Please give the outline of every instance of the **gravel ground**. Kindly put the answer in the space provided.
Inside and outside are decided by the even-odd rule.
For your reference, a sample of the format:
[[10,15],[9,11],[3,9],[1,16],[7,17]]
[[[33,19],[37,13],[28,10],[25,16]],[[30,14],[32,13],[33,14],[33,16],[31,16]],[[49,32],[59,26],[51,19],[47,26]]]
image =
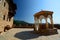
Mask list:
[[14,28],[7,31],[8,32],[3,32],[0,36],[0,40],[60,40],[60,30],[58,30],[59,33],[54,35],[44,36],[38,34],[34,34],[33,31],[33,29],[21,28]]

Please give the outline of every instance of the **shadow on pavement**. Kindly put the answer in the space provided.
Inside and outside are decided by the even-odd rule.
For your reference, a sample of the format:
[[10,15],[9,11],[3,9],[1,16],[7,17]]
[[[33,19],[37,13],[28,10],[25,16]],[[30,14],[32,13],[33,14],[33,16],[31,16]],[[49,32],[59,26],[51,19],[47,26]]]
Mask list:
[[14,36],[17,38],[24,40],[36,38],[40,36],[40,34],[36,34],[32,33],[35,31],[24,31],[22,32],[16,33]]
[[[40,37],[41,36],[50,36],[48,35],[42,35],[34,33],[34,31],[24,31],[17,33],[13,36],[20,39],[25,40],[36,38]],[[53,35],[52,33],[51,35]]]

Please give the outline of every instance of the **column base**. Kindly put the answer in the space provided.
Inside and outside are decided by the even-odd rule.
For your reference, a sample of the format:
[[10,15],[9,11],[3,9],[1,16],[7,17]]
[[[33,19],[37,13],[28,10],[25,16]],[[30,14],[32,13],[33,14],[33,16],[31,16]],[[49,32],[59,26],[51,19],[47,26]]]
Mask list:
[[35,31],[36,33],[41,34],[50,35],[54,34],[58,34],[57,29],[55,28],[51,29],[41,29],[37,31]]

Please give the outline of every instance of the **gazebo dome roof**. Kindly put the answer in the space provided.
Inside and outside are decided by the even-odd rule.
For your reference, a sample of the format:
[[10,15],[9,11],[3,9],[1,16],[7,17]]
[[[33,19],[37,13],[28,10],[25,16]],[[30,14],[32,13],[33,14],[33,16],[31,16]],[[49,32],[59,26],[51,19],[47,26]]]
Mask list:
[[41,11],[33,15],[36,17],[42,15],[47,15],[45,14],[50,15],[52,15],[54,13],[51,11]]

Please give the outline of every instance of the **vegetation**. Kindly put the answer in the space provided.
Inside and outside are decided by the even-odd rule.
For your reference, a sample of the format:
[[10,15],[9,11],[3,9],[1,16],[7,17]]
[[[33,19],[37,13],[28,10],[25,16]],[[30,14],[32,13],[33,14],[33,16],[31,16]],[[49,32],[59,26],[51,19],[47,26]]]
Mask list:
[[14,20],[14,28],[33,28],[33,26],[34,24],[23,21],[18,20]]
[[[14,25],[17,25],[14,27],[19,28],[34,28],[34,24],[33,23],[29,23],[24,21],[14,20]],[[54,24],[54,27],[60,29],[60,24]],[[28,24],[28,26],[25,25]],[[44,25],[44,24],[43,23],[43,25]],[[20,25],[22,26],[19,26]],[[32,25],[33,25],[33,26],[32,27]]]
[[30,24],[24,21],[14,20],[14,24],[18,26],[18,25],[22,24],[20,25],[26,24]]
[[60,29],[60,24],[54,24],[54,26],[55,28]]
[[9,18],[13,17],[16,13],[17,5],[12,1],[14,0],[6,0],[9,6],[9,10],[8,15]]

